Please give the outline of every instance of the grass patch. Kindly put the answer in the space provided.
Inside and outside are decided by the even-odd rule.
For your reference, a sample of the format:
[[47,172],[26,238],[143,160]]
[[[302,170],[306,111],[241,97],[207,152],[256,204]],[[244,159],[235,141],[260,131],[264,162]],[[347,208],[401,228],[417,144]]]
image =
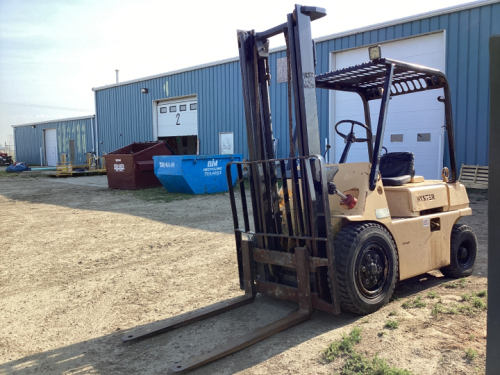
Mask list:
[[465,277],[461,277],[457,282],[450,282],[442,284],[442,286],[448,289],[452,289],[460,287],[461,288],[465,288],[467,283],[467,279]]
[[17,176],[20,174],[18,173],[12,173],[4,171],[0,171],[0,178],[5,177],[12,177]]
[[168,203],[173,201],[190,199],[196,197],[196,195],[188,194],[175,193],[171,193],[162,187],[156,187],[158,188],[153,188],[137,190],[121,191],[113,191],[114,194],[125,195],[130,195],[138,199],[148,202],[164,202]]
[[[348,334],[350,335],[343,334],[342,339],[334,342],[326,349],[324,353],[327,360],[332,361],[341,356],[347,357],[345,362],[340,371],[340,375],[414,375],[411,371],[405,369],[401,369],[394,366],[390,366],[385,359],[379,358],[377,354],[372,360],[370,360],[354,350],[354,346],[361,341],[361,328],[356,327]],[[384,336],[386,332],[378,332],[380,337]]]
[[388,365],[385,359],[379,358],[377,354],[371,361],[359,353],[354,353],[346,362],[342,368],[340,374],[343,375],[411,375],[414,373],[406,369],[403,369]]
[[417,296],[415,300],[411,302],[406,302],[402,304],[402,307],[406,309],[415,308],[419,308],[426,307],[427,305],[426,303],[422,301],[422,297],[421,296]]
[[479,297],[487,297],[487,290],[483,290],[485,291],[480,291],[476,293],[476,296]]
[[382,331],[377,333],[378,337],[382,337],[388,334],[387,333],[386,331]]
[[389,315],[390,316],[395,316],[396,314],[396,310],[395,312],[394,310],[390,312]]
[[474,309],[469,305],[461,305],[463,306],[459,306],[457,309],[459,313],[470,315],[473,315],[474,311]]
[[485,310],[487,309],[487,305],[484,303],[482,299],[478,297],[474,297],[472,303],[473,307],[481,310]]
[[470,301],[472,297],[470,296],[472,295],[467,294],[463,294],[461,295],[462,301]]
[[467,304],[455,305],[448,307],[443,306],[443,304],[439,302],[435,304],[431,312],[431,316],[437,316],[440,314],[449,314],[451,315],[462,314],[470,316],[476,316],[481,312],[487,310],[487,306],[481,298],[477,297],[471,297],[468,295],[462,295],[462,300],[470,303]]
[[465,356],[468,361],[472,361],[476,358],[477,354],[477,351],[472,349],[473,348],[468,348],[466,351]]
[[427,296],[429,297],[427,298],[433,299],[439,297],[439,295],[434,291],[430,291]]
[[440,304],[439,302],[434,305],[432,310],[431,313],[432,316],[436,316],[444,312],[445,310],[445,309],[441,302]]
[[417,296],[413,304],[414,304],[414,307],[419,308],[425,307],[427,306],[426,303],[422,302],[421,300],[421,296]]
[[361,341],[361,328],[355,326],[352,331],[347,335],[343,333],[341,341],[335,341],[326,349],[324,353],[327,360],[332,361],[341,356],[349,354],[353,352],[354,345]]
[[469,336],[469,340],[471,340],[471,341],[475,339],[475,335],[471,334]]
[[399,325],[399,322],[396,320],[389,320],[385,323],[384,328],[394,329],[397,329]]

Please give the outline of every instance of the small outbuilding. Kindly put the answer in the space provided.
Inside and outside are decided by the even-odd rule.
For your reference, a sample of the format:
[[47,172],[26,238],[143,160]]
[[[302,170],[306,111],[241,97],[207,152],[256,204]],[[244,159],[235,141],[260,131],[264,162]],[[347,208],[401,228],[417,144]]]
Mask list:
[[55,166],[60,159],[60,154],[66,154],[69,160],[74,164],[86,164],[86,152],[95,152],[94,146],[95,116],[78,117],[19,125],[14,126],[15,157],[16,161],[24,162],[35,165],[51,166]]

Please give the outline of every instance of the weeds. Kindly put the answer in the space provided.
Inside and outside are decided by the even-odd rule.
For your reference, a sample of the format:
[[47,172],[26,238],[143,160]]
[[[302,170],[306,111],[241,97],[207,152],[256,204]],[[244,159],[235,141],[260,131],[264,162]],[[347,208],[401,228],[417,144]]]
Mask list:
[[458,310],[458,312],[469,315],[474,315],[474,311],[472,307],[473,306],[467,305],[462,305],[457,308]]
[[462,295],[462,299],[465,301],[471,302],[471,304],[461,305],[454,305],[450,307],[445,307],[440,303],[436,303],[433,308],[431,312],[431,316],[436,316],[440,314],[451,314],[449,315],[464,314],[470,316],[475,316],[482,311],[487,310],[487,306],[481,298],[477,297],[473,297],[472,299],[467,295]]
[[421,300],[421,296],[417,296],[413,304],[415,306],[413,307],[420,308],[428,306],[425,304],[427,303],[422,302]]
[[478,297],[474,297],[472,303],[473,307],[474,307],[481,310],[485,310],[487,309],[487,305],[483,302],[483,300]]
[[395,316],[396,314],[396,310],[395,312],[394,310],[390,312],[389,315],[390,316]]
[[402,304],[402,307],[406,309],[415,308],[420,308],[425,307],[428,305],[420,299],[422,298],[421,296],[417,296],[415,300],[411,302],[406,302]]
[[20,174],[18,173],[11,173],[4,171],[0,171],[0,178],[3,177],[12,177],[17,176]]
[[444,312],[445,310],[442,304],[443,303],[437,303],[435,304],[431,312],[432,317],[433,316],[437,316],[439,314]]
[[469,340],[472,341],[475,339],[475,335],[471,334],[469,336]]
[[399,324],[400,323],[396,320],[389,320],[385,323],[384,328],[394,329],[397,329]]
[[325,356],[327,360],[332,361],[341,356],[349,354],[353,352],[353,346],[361,341],[361,328],[355,326],[349,335],[343,334],[341,341],[336,341],[330,344],[330,345],[325,351]]
[[433,299],[439,297],[439,295],[434,291],[430,291],[427,296],[429,297],[427,298]]
[[477,351],[471,348],[468,348],[466,351],[465,356],[468,361],[473,361],[475,359],[477,355]]
[[137,190],[125,191],[113,191],[114,194],[125,195],[123,194],[130,195],[134,197],[144,201],[151,202],[159,201],[168,203],[173,201],[191,199],[197,196],[191,194],[171,193],[162,187],[157,188],[153,188]]
[[456,282],[453,282],[443,283],[442,286],[448,289],[454,289],[460,287],[460,288],[464,288],[466,287],[467,279],[463,277]]
[[468,294],[462,294],[461,296],[463,301],[469,301],[471,300],[471,296]]
[[479,297],[487,297],[487,290],[482,290],[484,291],[480,291],[476,293],[476,296]]
[[[327,360],[332,361],[336,358],[343,356],[347,357],[345,362],[341,369],[340,374],[343,375],[414,375],[410,370],[402,369],[387,364],[386,360],[378,357],[378,353],[370,362],[370,360],[354,350],[354,345],[361,341],[361,328],[355,326],[349,335],[343,334],[342,340],[333,342],[325,351],[325,356]],[[379,337],[383,337],[387,332],[378,332]]]
[[377,333],[378,337],[382,337],[388,334],[386,333],[388,332],[382,331]]

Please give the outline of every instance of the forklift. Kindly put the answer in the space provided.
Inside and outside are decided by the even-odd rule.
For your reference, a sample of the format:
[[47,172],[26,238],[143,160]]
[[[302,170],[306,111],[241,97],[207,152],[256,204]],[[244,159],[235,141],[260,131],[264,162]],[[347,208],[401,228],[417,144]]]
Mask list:
[[[472,228],[457,223],[462,216],[472,215],[465,187],[457,181],[457,175],[450,89],[445,74],[438,70],[382,57],[379,45],[369,48],[369,62],[316,76],[315,44],[311,36],[311,22],[326,15],[323,8],[297,5],[284,23],[263,32],[241,31],[237,33],[246,121],[249,161],[228,163],[227,174],[233,219],[240,286],[246,294],[167,320],[161,328],[143,330],[125,335],[123,341],[143,339],[198,321],[253,302],[257,293],[297,302],[299,308],[292,314],[225,343],[208,352],[173,365],[169,370],[176,372],[192,369],[242,349],[310,318],[315,309],[337,314],[344,311],[362,315],[376,311],[389,302],[397,282],[437,269],[447,277],[459,278],[470,275],[474,268],[477,251],[477,240]],[[427,180],[415,174],[413,153],[381,153],[390,97],[438,89],[438,101],[444,104],[450,168],[443,168],[441,180]],[[316,96],[316,88],[357,93],[364,107],[365,123],[347,119],[335,124],[335,130],[346,142],[338,164],[327,164],[322,156]],[[269,37],[284,34],[287,48],[287,59],[290,157],[275,159],[269,88],[271,81],[269,62]],[[348,163],[349,150],[355,142],[366,142],[369,162]],[[372,128],[370,114],[371,100],[380,100],[378,123]],[[364,131],[362,138],[356,136],[357,129]],[[231,179],[235,173],[237,178],[234,187]],[[341,131],[345,123],[350,131]],[[249,172],[246,183],[244,170]]]

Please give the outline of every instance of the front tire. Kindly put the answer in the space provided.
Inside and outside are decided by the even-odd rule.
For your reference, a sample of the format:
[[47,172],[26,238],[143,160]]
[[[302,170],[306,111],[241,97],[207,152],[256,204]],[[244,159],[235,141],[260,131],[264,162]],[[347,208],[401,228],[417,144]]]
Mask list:
[[374,223],[364,223],[362,224],[351,224],[345,227],[339,232],[334,241],[341,309],[358,314],[369,314],[379,309],[387,303],[393,294],[398,274],[398,257],[394,240],[388,231],[381,225]]
[[475,265],[477,253],[477,239],[473,230],[468,226],[464,224],[455,224],[452,229],[450,248],[450,265],[440,269],[444,276],[452,278],[457,278],[469,276],[473,272]]

